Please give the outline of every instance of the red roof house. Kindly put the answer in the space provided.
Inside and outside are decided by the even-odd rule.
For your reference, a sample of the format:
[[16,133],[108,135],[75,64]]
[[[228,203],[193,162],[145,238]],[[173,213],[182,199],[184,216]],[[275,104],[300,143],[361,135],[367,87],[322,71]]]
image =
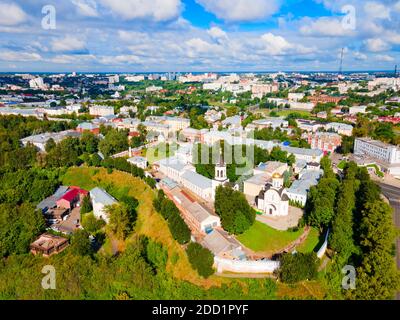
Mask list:
[[78,205],[83,198],[84,197],[88,194],[88,191],[81,189],[77,187],[70,187],[70,190],[66,193],[59,199],[58,199],[56,203],[58,208],[65,208],[71,210]]

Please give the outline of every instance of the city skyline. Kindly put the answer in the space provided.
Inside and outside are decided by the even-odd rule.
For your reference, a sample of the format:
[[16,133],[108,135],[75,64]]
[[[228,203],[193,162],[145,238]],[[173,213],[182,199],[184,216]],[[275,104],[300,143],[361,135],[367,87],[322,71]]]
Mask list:
[[51,17],[47,1],[38,0],[27,3],[20,1],[0,1],[0,28],[2,35],[0,42],[0,72],[165,72],[169,71],[194,72],[223,72],[324,71],[339,71],[341,51],[344,47],[343,71],[393,70],[399,58],[400,41],[399,24],[400,1],[350,1],[310,0],[272,1],[258,0],[249,2],[242,0],[235,1],[181,0],[152,1],[66,0],[54,4],[55,15]]

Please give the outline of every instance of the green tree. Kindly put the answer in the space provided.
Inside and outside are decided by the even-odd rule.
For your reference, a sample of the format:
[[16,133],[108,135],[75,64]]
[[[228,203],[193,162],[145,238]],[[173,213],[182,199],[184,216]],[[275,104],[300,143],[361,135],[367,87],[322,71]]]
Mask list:
[[112,129],[106,134],[104,139],[99,143],[99,148],[101,152],[102,152],[104,156],[110,156],[117,153],[127,150],[129,146],[128,143],[127,132],[125,131],[119,131],[115,129]]
[[351,298],[374,300],[387,299],[393,299],[395,292],[400,289],[400,275],[395,265],[393,257],[393,245],[396,235],[392,218],[392,208],[380,199],[366,204],[362,214],[362,220],[360,225],[361,239],[361,246],[363,253],[361,265],[357,269],[357,283],[356,290],[350,294]]
[[181,217],[179,213],[174,213],[172,214],[171,214],[168,220],[168,224],[173,237],[178,243],[183,244],[184,244],[190,241],[190,238],[191,234],[190,230],[183,219]]
[[311,186],[306,206],[306,220],[309,225],[320,228],[322,230],[330,225],[334,216],[335,203],[336,197],[336,193],[340,185],[339,181],[336,179],[322,178],[319,182],[317,186]]
[[46,142],[45,146],[45,150],[46,152],[50,152],[52,150],[56,147],[56,144],[53,138],[51,138]]
[[82,201],[81,204],[80,210],[81,214],[85,214],[92,211],[93,209],[89,196],[85,196]]
[[82,152],[86,152],[90,154],[93,154],[97,152],[98,150],[99,139],[93,134],[93,133],[86,131],[85,132],[84,131],[80,140]]
[[96,218],[93,213],[89,213],[85,215],[82,220],[82,225],[86,231],[87,231],[92,234],[94,234],[98,231],[102,229],[105,225],[106,224],[104,220]]
[[132,225],[131,220],[128,209],[126,205],[122,203],[123,204],[114,204],[110,206],[106,206],[105,210],[109,216],[109,225],[110,229],[118,239],[124,240],[132,230],[133,226]]
[[71,241],[71,245],[69,249],[69,251],[76,255],[82,256],[89,255],[92,253],[92,249],[91,244],[89,237],[89,233],[87,231],[83,230],[77,230],[73,235]]
[[201,246],[200,244],[191,242],[188,246],[186,251],[190,262],[192,266],[198,273],[201,277],[207,278],[213,274],[214,272],[213,266],[214,262],[214,257],[212,253],[208,249]]
[[241,192],[235,191],[232,188],[228,187],[219,186],[216,190],[215,203],[215,209],[216,213],[220,216],[222,225],[224,229],[233,234],[241,234],[247,230],[254,223],[256,214],[254,209],[249,205],[245,197]]
[[25,203],[19,206],[15,206],[11,204],[0,204],[0,257],[7,256],[13,254],[23,254],[28,252],[30,243],[34,241],[36,237],[42,233],[45,229],[45,222],[42,213],[34,208],[31,204]]

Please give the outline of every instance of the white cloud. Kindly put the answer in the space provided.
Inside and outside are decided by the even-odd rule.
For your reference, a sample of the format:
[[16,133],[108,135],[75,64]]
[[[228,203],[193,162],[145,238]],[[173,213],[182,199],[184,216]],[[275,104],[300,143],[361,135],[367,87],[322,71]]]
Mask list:
[[390,19],[390,9],[384,5],[380,3],[374,2],[368,2],[364,5],[364,9],[369,18],[376,19]]
[[56,39],[52,41],[51,47],[54,52],[70,52],[84,50],[86,49],[85,42],[82,40],[78,38],[73,36],[68,35],[61,39]]
[[17,25],[27,20],[27,15],[19,6],[15,5],[17,4],[0,2],[0,25],[6,26],[10,26]]
[[20,52],[4,51],[0,53],[0,60],[6,61],[23,62],[39,61],[43,59],[42,58],[39,54],[35,53]]
[[141,59],[135,55],[118,55],[116,56],[103,56],[98,58],[98,60],[101,64],[110,65],[132,64],[139,64],[141,63]]
[[101,3],[112,11],[116,15],[126,20],[139,19],[148,19],[156,21],[164,21],[173,19],[178,18],[181,11],[182,5],[180,0],[100,0]]
[[219,46],[208,42],[200,38],[193,38],[185,42],[188,48],[188,56],[194,58],[199,56],[197,55],[212,55],[217,53],[221,51],[222,47]]
[[344,28],[342,23],[340,20],[326,17],[322,17],[308,23],[307,19],[303,20],[306,24],[301,27],[300,31],[303,35],[318,36],[347,36],[353,34],[352,30]]
[[60,64],[73,64],[86,63],[95,60],[95,56],[91,55],[57,55],[50,59],[50,62]]
[[141,42],[149,40],[149,38],[147,34],[145,33],[133,31],[119,30],[118,33],[119,38],[123,41],[126,42],[134,43]]
[[227,38],[227,33],[218,27],[213,27],[208,30],[207,31],[207,32],[213,40],[219,41],[218,42],[222,40],[226,40],[228,37]]
[[363,53],[359,52],[354,52],[353,55],[356,60],[364,61],[368,59],[367,55]]
[[100,15],[99,14],[97,10],[97,5],[95,1],[93,0],[71,0],[72,2],[76,7],[77,12],[81,15],[88,17],[97,17]]
[[206,10],[216,15],[218,18],[229,21],[249,21],[260,20],[268,17],[278,12],[279,8],[280,0],[253,0],[249,1],[247,0],[196,0],[196,2],[203,6]]
[[375,56],[376,60],[386,62],[391,62],[395,60],[392,56],[388,55],[382,55],[380,54]]
[[399,45],[400,43],[400,34],[392,31],[388,31],[385,36],[385,40],[393,44]]
[[264,51],[271,55],[276,55],[285,54],[287,50],[292,48],[293,46],[286,39],[281,36],[277,36],[271,33],[267,33],[261,36],[261,44],[263,47]]
[[367,50],[368,50],[371,52],[379,52],[386,51],[390,49],[390,46],[383,40],[379,38],[372,38],[364,41],[364,43],[366,46]]
[[393,7],[394,10],[398,12],[400,12],[400,1],[398,1]]

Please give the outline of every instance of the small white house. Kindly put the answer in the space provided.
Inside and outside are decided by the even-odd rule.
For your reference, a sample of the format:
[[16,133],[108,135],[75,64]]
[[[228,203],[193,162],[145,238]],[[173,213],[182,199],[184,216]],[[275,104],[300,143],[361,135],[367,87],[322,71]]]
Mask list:
[[107,223],[109,222],[109,218],[107,213],[105,211],[105,207],[117,203],[117,200],[115,199],[105,191],[103,189],[96,187],[90,191],[90,197],[92,201],[93,209],[94,216],[98,219],[102,219]]
[[133,165],[137,166],[138,167],[143,169],[143,170],[147,168],[147,159],[145,157],[135,156],[136,157],[129,158],[127,161]]

